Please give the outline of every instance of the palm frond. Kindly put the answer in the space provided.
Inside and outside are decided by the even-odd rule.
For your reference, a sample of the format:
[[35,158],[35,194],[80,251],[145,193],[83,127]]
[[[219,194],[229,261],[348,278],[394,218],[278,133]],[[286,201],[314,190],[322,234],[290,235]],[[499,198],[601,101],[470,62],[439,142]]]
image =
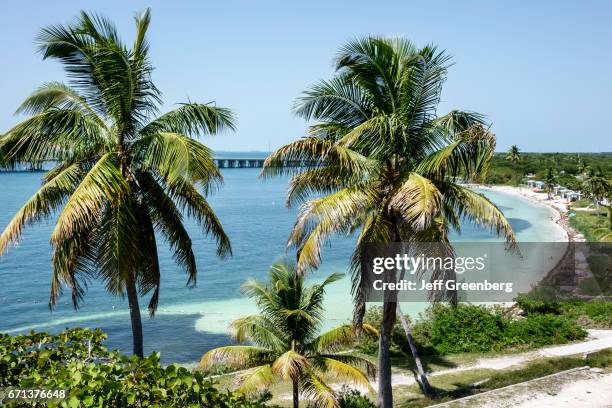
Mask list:
[[72,160],[79,157],[94,156],[103,150],[106,142],[105,133],[105,128],[101,126],[97,119],[78,110],[51,108],[33,116],[16,125],[0,138],[0,154],[6,163],[33,163],[37,164],[47,161],[61,161]]
[[491,132],[479,125],[477,125],[454,135],[454,141],[433,153],[423,160],[417,168],[417,171],[427,176],[440,180],[447,176],[453,179],[461,177],[468,182],[480,182],[485,179],[490,168],[496,144],[494,135]]
[[375,201],[377,194],[375,190],[369,186],[361,184],[346,188],[328,196],[311,200],[302,205],[297,219],[288,242],[298,248],[298,272],[302,273],[308,268],[317,268],[321,258],[321,248],[331,234],[350,231],[357,216],[368,208]]
[[358,387],[366,389],[370,392],[374,391],[366,374],[359,369],[350,364],[348,364],[336,359],[333,357],[323,357],[322,359],[324,368],[321,371],[326,377],[347,381]]
[[227,367],[237,369],[241,369],[258,365],[271,360],[272,355],[270,351],[259,347],[251,346],[227,346],[217,348],[209,351],[200,359],[199,367],[205,370],[209,370],[215,365],[222,364]]
[[20,209],[10,221],[0,236],[0,255],[6,251],[10,243],[15,243],[20,241],[24,227],[28,224],[32,224],[50,215],[59,208],[66,198],[78,184],[81,175],[81,170],[78,164],[72,164],[56,174],[53,178],[49,179]]
[[218,186],[223,181],[219,171],[213,160],[213,154],[211,150],[196,140],[177,133],[160,132],[135,142],[134,147],[135,155],[142,159],[141,169],[145,171],[152,170],[164,178],[165,182],[170,185],[186,180],[201,185],[206,193]]
[[277,381],[277,377],[272,370],[270,363],[256,367],[254,367],[238,374],[235,382],[240,385],[237,391],[247,395],[268,387]]
[[[97,263],[99,270],[98,277],[104,282],[107,292],[122,297],[126,292],[127,284],[142,279],[139,275],[145,256],[142,251],[150,248],[149,237],[145,242],[141,241],[140,227],[137,218],[136,198],[128,191],[117,201],[113,201],[105,207],[99,218],[96,234],[98,253]],[[153,281],[153,285],[157,286],[157,275],[146,278]]]
[[151,212],[148,205],[136,202],[134,208],[134,214],[139,228],[138,233],[139,252],[141,257],[138,263],[138,287],[141,295],[145,295],[153,290],[148,306],[148,311],[150,316],[155,315],[159,300],[161,281],[161,272],[159,263],[155,233]]
[[59,243],[65,238],[73,235],[79,224],[88,224],[101,213],[106,203],[110,202],[114,205],[121,201],[120,197],[124,195],[128,186],[120,171],[115,164],[116,157],[111,152],[103,155],[85,176],[69,199],[59,216],[52,237],[52,242]]
[[301,382],[302,388],[302,394],[311,401],[311,403],[316,408],[340,408],[336,393],[326,382],[312,371],[310,371],[303,377]]
[[307,120],[316,119],[334,123],[345,128],[349,128],[357,125],[371,116],[371,103],[368,97],[355,82],[347,78],[340,76],[327,81],[321,81],[305,92],[296,102],[294,108],[294,112],[299,116]]
[[[329,353],[341,350],[354,344],[354,343],[358,338],[355,329],[353,325],[347,324],[333,329],[320,335],[311,342],[307,347],[317,351],[319,353]],[[368,324],[362,324],[362,333],[371,336],[378,336],[378,331],[372,326]]]
[[176,182],[166,187],[169,195],[189,216],[196,220],[206,235],[210,236],[216,241],[217,247],[217,255],[223,257],[232,253],[230,240],[224,230],[220,221],[204,196],[200,194],[192,184],[185,180]]
[[446,193],[444,198],[456,212],[458,217],[472,222],[477,225],[489,228],[498,235],[504,236],[506,241],[512,248],[516,248],[516,238],[510,224],[500,209],[484,195],[471,190],[465,187],[452,183],[445,189]]
[[288,346],[286,339],[286,334],[280,332],[278,327],[272,322],[263,316],[257,315],[253,315],[240,318],[233,321],[230,326],[230,331],[234,339],[239,342],[249,341],[261,347],[276,351],[285,350]]
[[189,278],[189,282],[195,282],[197,275],[197,267],[191,239],[183,224],[183,219],[182,215],[164,189],[149,173],[138,173],[137,178],[146,203],[149,207],[151,219],[156,230],[161,232],[169,244],[172,252],[174,261],[186,272]]
[[218,107],[211,104],[184,103],[177,108],[162,115],[144,127],[140,133],[144,135],[153,134],[161,132],[174,133],[195,137],[199,135],[211,135],[227,130],[235,130],[235,120],[232,113],[229,109]]
[[442,201],[442,194],[432,181],[416,173],[411,173],[408,178],[397,190],[393,192],[388,206],[398,213],[405,221],[419,229],[424,229],[428,227],[434,218],[439,214]]
[[280,356],[276,358],[272,365],[272,371],[281,378],[286,379],[297,379],[300,377],[301,373],[308,369],[309,365],[308,359],[304,356],[292,350],[288,350]]

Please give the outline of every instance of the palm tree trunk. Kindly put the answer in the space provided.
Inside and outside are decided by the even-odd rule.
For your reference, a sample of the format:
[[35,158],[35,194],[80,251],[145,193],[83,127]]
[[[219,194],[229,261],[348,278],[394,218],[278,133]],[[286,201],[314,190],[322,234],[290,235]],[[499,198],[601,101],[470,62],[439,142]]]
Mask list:
[[406,319],[401,310],[399,302],[397,305],[397,311],[409,345],[413,358],[414,358],[420,380],[421,387],[423,391],[426,395],[431,395],[432,391],[424,370],[419,354],[413,339],[410,333],[410,329],[407,323]]
[[392,330],[395,325],[397,302],[385,302],[383,305],[383,318],[381,324],[378,355],[378,389],[377,408],[392,408],[393,404],[390,352]]
[[143,349],[143,341],[142,324],[136,287],[135,279],[133,278],[127,282],[127,293],[129,305],[133,339],[133,354],[141,358],[144,356]]
[[293,379],[292,381],[293,389],[293,408],[299,408],[299,385],[297,379]]

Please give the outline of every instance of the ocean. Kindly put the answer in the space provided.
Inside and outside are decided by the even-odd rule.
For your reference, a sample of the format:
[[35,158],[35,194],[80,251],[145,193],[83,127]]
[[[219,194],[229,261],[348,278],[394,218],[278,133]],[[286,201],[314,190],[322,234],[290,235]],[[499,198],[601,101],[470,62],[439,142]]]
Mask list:
[[[150,319],[143,310],[145,353],[160,351],[163,362],[193,363],[208,350],[231,342],[225,331],[230,320],[256,311],[253,304],[240,293],[240,285],[248,278],[265,279],[269,265],[284,256],[294,256],[286,247],[286,240],[296,216],[297,209],[288,209],[284,206],[287,178],[258,179],[259,169],[223,169],[224,186],[209,199],[232,242],[233,256],[225,259],[216,258],[214,243],[202,234],[194,222],[186,220],[186,226],[191,235],[198,266],[198,278],[196,288],[186,288],[186,275],[175,266],[164,242],[159,242],[162,283],[158,313]],[[109,296],[98,282],[90,282],[85,299],[78,311],[72,309],[69,292],[63,295],[53,312],[47,308],[51,275],[51,250],[49,241],[55,220],[51,219],[26,229],[22,242],[0,258],[0,332],[12,334],[29,331],[58,331],[67,327],[99,327],[108,333],[107,346],[131,353],[131,331],[126,299]],[[519,240],[523,242],[547,242],[559,239],[559,227],[551,222],[552,210],[512,195],[486,190],[486,194],[501,208],[509,219]],[[4,228],[15,213],[40,184],[41,172],[0,172],[0,228]],[[320,279],[333,272],[346,272],[355,237],[335,237],[323,251],[323,262],[319,270],[310,274],[310,279]],[[332,327],[350,320],[352,309],[349,276],[341,281],[330,285],[326,296],[327,326]],[[465,224],[461,236],[453,235],[453,240],[470,242],[496,240],[488,231]],[[426,306],[416,304],[405,308],[405,312],[416,314]],[[146,305],[147,300],[143,299],[140,305]]]

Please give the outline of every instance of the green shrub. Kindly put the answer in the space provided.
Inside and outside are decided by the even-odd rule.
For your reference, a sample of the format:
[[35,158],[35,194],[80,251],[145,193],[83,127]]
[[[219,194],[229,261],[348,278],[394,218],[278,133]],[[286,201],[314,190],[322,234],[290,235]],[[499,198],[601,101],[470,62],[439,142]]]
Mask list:
[[[487,352],[503,350],[509,347],[536,347],[553,344],[561,344],[585,338],[588,333],[577,324],[576,319],[566,314],[566,308],[573,304],[566,302],[554,302],[521,299],[521,307],[529,312],[524,319],[515,319],[504,316],[501,309],[467,304],[454,307],[440,304],[430,307],[416,322],[411,324],[411,334],[417,347],[422,355],[446,354],[468,352]],[[392,333],[393,348],[410,354],[410,352],[403,329],[398,322]],[[597,302],[588,304],[592,315],[602,319],[609,310],[610,303]],[[372,324],[380,324],[381,309],[376,307],[369,310],[365,320]],[[377,340],[371,339],[363,342],[360,346],[363,351],[375,354],[377,350]],[[560,314],[547,313],[552,311]],[[585,309],[581,313],[586,313],[586,305]]]
[[553,344],[561,344],[576,340],[586,338],[587,332],[570,319],[566,317],[549,314],[530,314],[525,319],[510,321],[507,325],[504,334],[504,341],[506,345],[518,345],[541,346]]
[[525,314],[531,314],[535,313],[546,314],[560,314],[562,310],[562,306],[560,302],[556,301],[539,299],[520,294],[515,300],[518,306],[522,309]]
[[581,308],[584,314],[590,318],[590,319],[604,327],[612,327],[612,302],[608,301],[592,301],[582,303]]
[[430,311],[431,320],[429,338],[433,347],[441,354],[467,352],[484,352],[503,348],[503,335],[506,323],[502,316],[492,312],[483,306],[465,305],[452,306],[436,305]]
[[200,406],[222,408],[257,408],[265,406],[260,401],[248,401],[243,397],[220,391],[200,373],[173,365],[162,367],[156,353],[142,359],[135,357],[123,357],[116,351],[108,352],[101,342],[107,337],[101,330],[69,329],[56,335],[41,333],[14,336],[0,335],[0,387],[11,386],[25,388],[66,389],[69,393],[68,399],[57,404],[50,403],[46,406],[77,407],[128,407],[132,406],[151,407]]
[[338,400],[340,408],[376,408],[375,404],[366,397],[357,391],[343,387],[344,388],[340,391]]

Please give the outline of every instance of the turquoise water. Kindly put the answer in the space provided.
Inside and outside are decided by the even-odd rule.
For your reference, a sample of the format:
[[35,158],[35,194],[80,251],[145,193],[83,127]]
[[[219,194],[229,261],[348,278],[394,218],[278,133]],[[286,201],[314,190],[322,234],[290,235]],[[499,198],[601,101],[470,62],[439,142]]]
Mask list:
[[[194,223],[186,222],[191,233],[199,270],[198,285],[191,289],[185,288],[186,276],[175,267],[164,243],[159,243],[162,274],[162,285],[159,311],[153,319],[144,318],[145,352],[160,351],[164,362],[193,362],[209,349],[230,342],[225,332],[228,322],[239,316],[254,312],[254,306],[240,295],[239,286],[248,278],[264,279],[270,264],[285,254],[285,241],[295,219],[295,210],[289,210],[283,206],[287,179],[258,180],[258,169],[228,169],[223,171],[225,186],[209,199],[232,240],[234,256],[223,260],[214,257],[214,244],[205,238]],[[97,282],[91,282],[82,307],[77,311],[72,310],[69,293],[62,297],[52,313],[47,306],[51,273],[49,238],[53,227],[53,219],[26,230],[23,241],[0,258],[0,332],[17,333],[32,329],[54,331],[73,326],[100,327],[109,333],[108,346],[129,352],[131,348],[131,334],[126,300],[108,296]],[[486,191],[487,195],[500,206],[510,220],[520,241],[551,241],[559,238],[559,227],[550,222],[552,212],[548,208],[530,203],[521,198],[498,192]],[[12,216],[39,185],[42,173],[17,172],[0,174],[0,228],[4,228]],[[327,326],[333,326],[350,319],[352,308],[349,278],[329,286],[327,298]],[[324,250],[322,268],[311,275],[315,280],[335,271],[345,271],[352,248],[353,238],[337,238]],[[494,239],[488,232],[466,225],[461,236],[452,239],[472,242]],[[404,312],[416,313],[423,307],[414,304]]]

